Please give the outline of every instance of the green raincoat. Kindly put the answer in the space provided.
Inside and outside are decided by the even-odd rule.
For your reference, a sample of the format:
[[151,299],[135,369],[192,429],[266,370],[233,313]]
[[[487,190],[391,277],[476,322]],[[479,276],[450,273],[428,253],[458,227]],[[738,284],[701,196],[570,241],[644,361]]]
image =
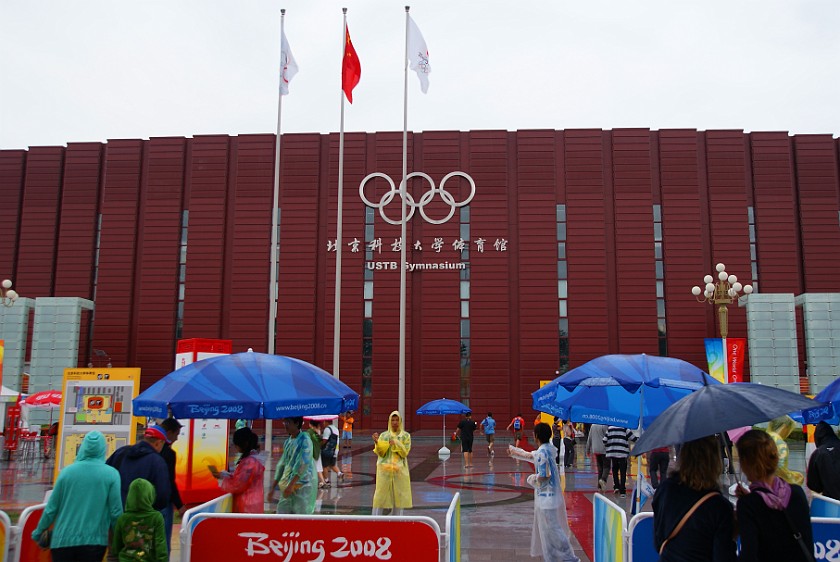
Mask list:
[[161,513],[154,509],[152,505],[156,496],[155,487],[149,482],[141,477],[132,481],[127,495],[125,512],[118,518],[114,532],[111,547],[111,553],[117,555],[120,562],[144,561],[167,562],[169,558],[163,517]]
[[[376,486],[372,504],[372,508],[412,508],[412,499],[408,461],[407,457],[411,448],[411,438],[409,433],[404,430],[402,417],[398,411],[394,411],[389,416],[389,429],[380,434],[374,448],[374,452],[378,455],[376,475]],[[390,418],[395,415],[400,419],[399,430],[396,434],[390,430]]]
[[[318,479],[313,456],[312,442],[308,434],[301,430],[295,438],[289,437],[285,442],[283,452],[276,469],[275,478],[279,485],[280,497],[277,508],[277,514],[314,514],[316,500]],[[295,491],[288,497],[284,497],[283,492],[296,476],[298,478],[295,484]]]

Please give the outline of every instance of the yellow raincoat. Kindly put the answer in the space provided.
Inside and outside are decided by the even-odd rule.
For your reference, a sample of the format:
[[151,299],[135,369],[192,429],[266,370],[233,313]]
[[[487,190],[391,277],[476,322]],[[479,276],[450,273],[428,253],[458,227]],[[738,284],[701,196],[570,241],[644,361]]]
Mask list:
[[770,421],[768,425],[767,432],[773,439],[777,447],[779,455],[778,465],[776,471],[776,475],[791,484],[802,485],[804,481],[804,477],[802,473],[788,469],[789,451],[788,446],[785,439],[788,437],[795,425],[794,420],[788,416],[783,416]]
[[[409,433],[404,430],[402,417],[398,411],[394,411],[389,416],[389,429],[380,434],[374,448],[374,452],[378,455],[376,475],[376,486],[373,498],[372,507],[385,509],[394,508],[412,508],[412,499],[409,470],[407,457],[411,448],[411,438]],[[390,420],[393,415],[398,416],[400,421],[398,434],[390,431]]]

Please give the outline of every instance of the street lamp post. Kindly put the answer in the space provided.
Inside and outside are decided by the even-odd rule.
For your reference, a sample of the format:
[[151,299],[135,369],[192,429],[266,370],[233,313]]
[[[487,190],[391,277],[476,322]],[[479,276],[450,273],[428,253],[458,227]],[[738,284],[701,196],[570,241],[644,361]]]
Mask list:
[[729,275],[726,271],[726,266],[722,263],[718,263],[715,268],[717,272],[717,282],[712,275],[706,275],[704,279],[705,287],[695,286],[691,290],[698,302],[706,302],[717,307],[720,337],[726,339],[728,332],[728,306],[744,295],[750,295],[753,291],[753,287],[748,284],[742,286],[735,275]]
[[12,281],[8,279],[4,279],[0,285],[0,301],[3,305],[8,307],[12,306],[19,296],[17,292],[12,289]]

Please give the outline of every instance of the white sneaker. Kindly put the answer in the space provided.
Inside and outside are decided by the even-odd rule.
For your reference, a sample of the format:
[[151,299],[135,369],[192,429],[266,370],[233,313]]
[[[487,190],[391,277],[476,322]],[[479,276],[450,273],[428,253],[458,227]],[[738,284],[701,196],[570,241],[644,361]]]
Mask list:
[[598,479],[598,489],[603,492],[604,491],[606,491],[606,482],[602,479]]
[[344,474],[343,472],[339,472],[337,476],[339,478],[337,479],[343,480],[344,478]]

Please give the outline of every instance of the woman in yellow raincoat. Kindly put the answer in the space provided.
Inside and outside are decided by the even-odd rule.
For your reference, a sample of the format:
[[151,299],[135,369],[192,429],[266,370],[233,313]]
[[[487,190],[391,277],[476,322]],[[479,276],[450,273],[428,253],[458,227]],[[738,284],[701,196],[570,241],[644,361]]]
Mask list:
[[775,474],[790,484],[802,485],[804,481],[804,474],[788,469],[788,463],[789,451],[788,446],[785,440],[789,435],[795,426],[794,420],[788,416],[781,416],[781,417],[771,420],[768,425],[767,431],[775,443],[779,454],[778,466]]
[[411,438],[409,433],[404,430],[402,419],[399,411],[393,411],[389,417],[389,429],[381,434],[375,433],[371,436],[375,444],[374,452],[378,455],[376,477],[376,486],[373,498],[373,515],[382,515],[384,509],[391,509],[391,515],[401,515],[404,508],[412,508],[412,500],[408,462],[407,457],[411,448]]

